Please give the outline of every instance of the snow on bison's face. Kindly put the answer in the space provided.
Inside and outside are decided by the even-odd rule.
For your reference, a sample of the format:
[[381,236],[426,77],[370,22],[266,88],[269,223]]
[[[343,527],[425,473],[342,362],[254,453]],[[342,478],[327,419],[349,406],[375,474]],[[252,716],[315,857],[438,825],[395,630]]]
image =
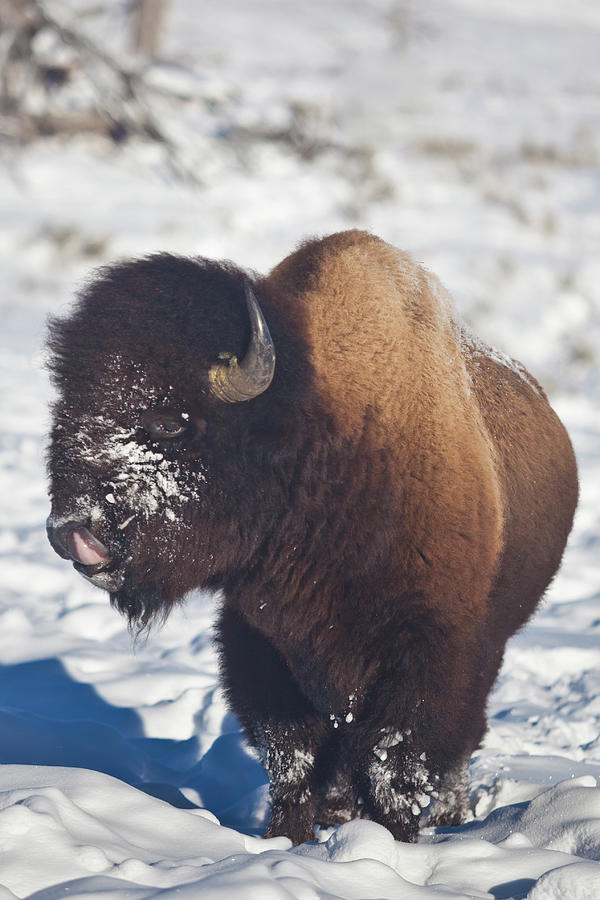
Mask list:
[[145,626],[155,615],[164,615],[194,587],[219,585],[227,572],[246,563],[259,546],[277,508],[283,503],[281,467],[291,452],[292,420],[274,422],[270,407],[274,387],[264,395],[273,375],[274,355],[265,376],[263,357],[260,387],[250,404],[225,395],[228,390],[243,392],[244,386],[213,383],[215,375],[231,380],[221,357],[241,359],[235,375],[242,369],[254,342],[252,312],[245,302],[243,275],[229,266],[160,256],[107,269],[83,292],[72,315],[50,323],[51,367],[58,390],[48,455],[52,506],[47,532],[54,549],[92,583],[110,592],[112,602],[134,623]]

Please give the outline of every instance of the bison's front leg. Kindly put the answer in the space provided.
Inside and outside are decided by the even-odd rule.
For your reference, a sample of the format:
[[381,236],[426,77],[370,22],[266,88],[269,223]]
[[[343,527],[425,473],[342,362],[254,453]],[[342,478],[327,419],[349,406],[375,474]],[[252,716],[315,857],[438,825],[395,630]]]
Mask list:
[[314,755],[326,728],[300,690],[283,657],[267,638],[247,622],[239,612],[225,607],[222,612],[217,635],[220,651],[223,678],[230,706],[242,724],[249,743],[257,749],[270,780],[271,816],[266,836],[286,835],[296,844],[313,839],[315,814],[314,785]]
[[270,782],[271,814],[265,837],[284,835],[290,838],[295,845],[314,839],[315,806],[313,781],[315,760],[310,748],[306,730],[293,726],[285,726],[278,723],[262,728],[262,740],[257,741],[263,764],[268,773]]
[[364,705],[364,717],[357,717],[354,740],[358,749],[358,774],[364,803],[363,814],[388,828],[397,840],[416,841],[421,814],[434,810],[432,821],[457,824],[466,813],[468,760],[472,751],[478,746],[485,729],[485,701],[488,684],[485,677],[486,644],[476,631],[440,623],[434,614],[426,610],[412,609],[409,627],[398,628],[398,667],[382,672],[370,689]]
[[411,731],[403,733],[394,727],[381,728],[375,739],[363,772],[365,797],[363,815],[378,822],[390,830],[396,840],[413,841],[417,838],[421,813],[428,808],[437,794],[441,779],[437,766],[431,764],[425,751],[420,751],[421,743],[413,743]]

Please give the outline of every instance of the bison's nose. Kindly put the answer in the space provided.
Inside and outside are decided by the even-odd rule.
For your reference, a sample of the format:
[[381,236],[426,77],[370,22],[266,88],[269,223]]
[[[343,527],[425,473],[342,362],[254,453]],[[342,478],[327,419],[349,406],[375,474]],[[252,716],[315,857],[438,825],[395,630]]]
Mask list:
[[72,560],[84,566],[94,566],[107,563],[110,557],[108,549],[82,524],[77,522],[68,522],[55,527],[50,516],[47,521],[47,532],[49,540],[53,548],[61,557]]

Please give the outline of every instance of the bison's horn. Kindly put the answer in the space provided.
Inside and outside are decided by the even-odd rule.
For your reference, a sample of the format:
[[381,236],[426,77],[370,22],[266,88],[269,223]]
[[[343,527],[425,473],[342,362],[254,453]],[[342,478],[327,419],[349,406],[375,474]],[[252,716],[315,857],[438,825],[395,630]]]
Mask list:
[[264,392],[269,386],[273,378],[276,358],[274,345],[267,325],[256,297],[248,281],[245,281],[245,294],[252,332],[250,344],[246,353],[242,360],[238,362],[237,357],[220,354],[229,361],[213,365],[209,371],[209,382],[213,395],[226,402],[232,403],[250,400]]

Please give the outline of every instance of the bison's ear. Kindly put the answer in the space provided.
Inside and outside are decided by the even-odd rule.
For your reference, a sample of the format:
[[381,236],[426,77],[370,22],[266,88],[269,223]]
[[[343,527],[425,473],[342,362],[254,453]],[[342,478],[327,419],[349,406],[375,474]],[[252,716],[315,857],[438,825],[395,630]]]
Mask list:
[[270,385],[274,374],[276,358],[275,349],[267,324],[257,299],[249,282],[244,280],[246,302],[251,324],[251,342],[245,355],[240,362],[234,357],[227,362],[213,365],[209,371],[209,382],[212,394],[224,402],[233,403],[250,400],[264,392]]

